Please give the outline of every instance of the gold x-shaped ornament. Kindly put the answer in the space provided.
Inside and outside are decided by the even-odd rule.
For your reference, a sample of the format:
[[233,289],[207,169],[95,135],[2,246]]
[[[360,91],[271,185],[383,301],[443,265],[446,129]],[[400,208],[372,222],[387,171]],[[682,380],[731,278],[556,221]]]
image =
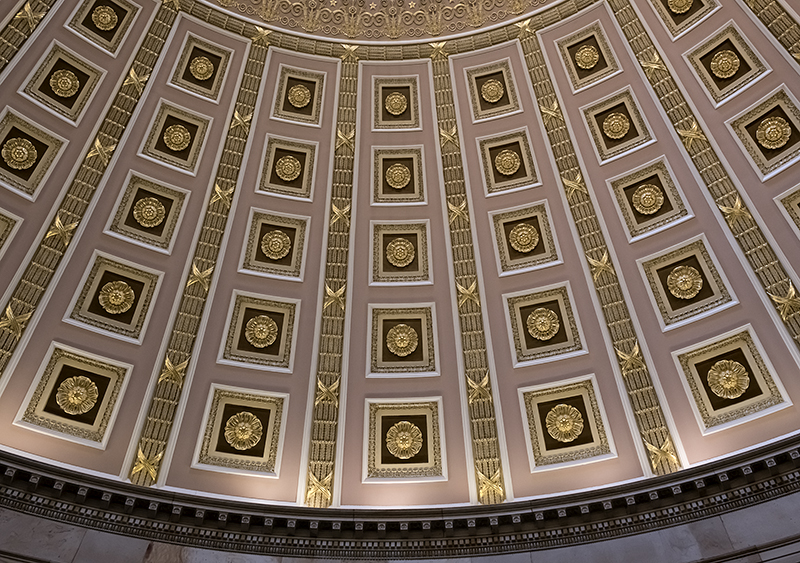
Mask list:
[[729,207],[717,204],[719,208],[723,213],[727,223],[731,226],[737,219],[752,219],[752,216],[743,203],[738,193],[733,207]]
[[569,201],[576,192],[581,192],[588,195],[588,190],[585,185],[583,181],[582,176],[580,172],[578,172],[573,180],[571,180],[564,176],[562,176],[562,181],[564,185],[567,190],[567,197]]
[[346,288],[346,284],[343,284],[338,290],[334,291],[326,284],[325,289],[326,294],[323,306],[323,311],[333,304],[338,304],[343,312],[345,309],[345,300],[344,293]]
[[14,20],[22,20],[27,23],[31,32],[34,30],[40,21],[45,15],[47,11],[33,11],[30,2],[26,2],[22,9],[15,15]]
[[551,124],[554,120],[557,124],[558,121],[563,121],[564,119],[559,107],[557,100],[554,100],[551,106],[541,105],[540,108],[546,125]]
[[251,37],[251,41],[255,44],[261,43],[265,45],[269,45],[267,37],[272,31],[259,26],[255,26],[256,34]]
[[71,241],[73,234],[74,229],[75,230],[79,223],[77,222],[65,225],[62,221],[60,214],[58,214],[55,219],[53,225],[47,233],[45,239],[55,237],[60,240],[64,247],[67,247]]
[[338,395],[337,393],[340,385],[341,379],[337,378],[331,385],[327,386],[319,379],[317,381],[318,390],[315,399],[315,406],[319,405],[322,402],[332,402],[338,409],[339,403]]
[[129,71],[128,75],[123,83],[123,86],[127,86],[131,85],[135,86],[138,93],[141,97],[144,87],[150,76],[150,73],[141,76],[137,74],[135,70],[132,67]]
[[643,358],[642,358],[639,345],[637,341],[629,355],[619,349],[615,348],[615,351],[621,363],[621,370],[624,375],[636,369],[641,369],[646,367]]
[[490,380],[489,371],[487,370],[481,381],[477,383],[468,377],[467,380],[469,388],[468,395],[468,404],[472,405],[475,401],[484,400],[492,401],[490,389]]
[[195,261],[192,264],[192,272],[187,282],[186,287],[188,288],[193,285],[198,284],[202,286],[206,292],[209,290],[211,276],[215,267],[212,266],[202,272],[197,266]]
[[131,478],[141,471],[145,471],[150,476],[152,481],[156,482],[158,474],[158,466],[163,456],[164,452],[162,451],[152,458],[147,458],[140,447],[137,453],[137,460],[131,472]]
[[227,190],[223,190],[218,183],[215,183],[214,192],[215,192],[210,201],[210,205],[220,201],[224,204],[226,208],[230,209],[232,202],[232,195],[234,191],[234,187]]
[[19,315],[15,315],[10,305],[8,305],[5,312],[5,318],[0,319],[0,330],[5,330],[12,333],[16,339],[20,338],[25,327],[25,323],[31,318],[33,311]]
[[230,127],[231,131],[239,127],[245,130],[245,134],[249,133],[250,127],[250,122],[254,114],[249,114],[245,116],[241,115],[238,110],[235,110],[233,118]]
[[463,219],[467,224],[469,221],[469,217],[466,208],[467,202],[464,198],[461,203],[457,205],[448,202],[449,214],[449,223],[452,224],[455,220],[459,218]]
[[668,435],[660,448],[651,444],[646,439],[644,442],[648,451],[652,468],[655,473],[659,464],[663,461],[671,462],[679,467],[681,466],[671,440]]
[[520,29],[519,33],[518,38],[521,39],[528,35],[534,33],[530,26],[531,22],[531,18],[528,19],[518,22],[515,25]]
[[358,61],[358,57],[356,51],[359,47],[359,45],[353,45],[341,44],[345,52],[339,57],[343,60],[341,61],[346,61],[351,60],[355,62]]
[[92,148],[87,155],[87,159],[92,157],[99,156],[105,165],[108,165],[110,160],[111,154],[116,148],[116,144],[106,146],[101,143],[98,136],[95,140]]
[[351,226],[350,225],[350,221],[349,214],[351,207],[349,204],[340,210],[334,203],[331,204],[333,216],[330,224],[332,225],[336,224],[341,219],[347,227]]
[[796,290],[792,282],[790,280],[788,289],[785,296],[780,296],[769,293],[768,294],[777,307],[782,320],[786,321],[793,312],[800,311],[800,298],[798,298]]
[[456,282],[458,293],[458,306],[459,308],[466,303],[470,301],[474,302],[476,306],[480,307],[480,302],[477,290],[477,280],[473,280],[469,287],[467,288]]
[[444,50],[445,42],[438,42],[436,43],[430,43],[432,50],[430,57],[433,60],[447,59],[449,54]]
[[592,275],[594,281],[597,282],[600,277],[604,272],[612,276],[617,277],[609,258],[608,252],[606,249],[599,260],[594,259],[587,254],[586,256],[589,263]]
[[656,71],[661,71],[666,72],[667,70],[657,51],[653,50],[651,56],[648,58],[643,54],[639,60],[648,79],[653,80]]
[[341,147],[346,146],[353,152],[355,152],[355,145],[354,141],[355,137],[355,130],[350,131],[348,134],[344,134],[341,129],[337,129],[337,135],[336,150],[339,150]]
[[445,129],[440,129],[440,143],[442,150],[446,147],[448,143],[452,143],[457,151],[460,147],[460,143],[459,145],[457,126],[455,124],[449,132],[444,130]]
[[482,501],[488,494],[492,492],[496,494],[500,497],[504,497],[504,492],[501,480],[501,473],[499,467],[494,473],[491,478],[486,477],[480,470],[476,470],[478,475],[479,485],[479,496]]
[[707,140],[705,136],[700,129],[697,121],[693,121],[691,128],[687,130],[678,128],[677,131],[682,138],[684,144],[687,151],[691,151],[694,141],[702,142]]
[[306,504],[310,504],[314,496],[318,494],[322,495],[324,497],[326,504],[330,502],[332,498],[331,485],[333,473],[329,473],[326,477],[320,480],[314,475],[313,471],[309,471],[309,487],[307,493]]
[[188,359],[178,365],[174,365],[168,357],[165,360],[164,368],[158,379],[158,383],[165,382],[173,383],[180,386],[183,384],[186,369],[190,360]]

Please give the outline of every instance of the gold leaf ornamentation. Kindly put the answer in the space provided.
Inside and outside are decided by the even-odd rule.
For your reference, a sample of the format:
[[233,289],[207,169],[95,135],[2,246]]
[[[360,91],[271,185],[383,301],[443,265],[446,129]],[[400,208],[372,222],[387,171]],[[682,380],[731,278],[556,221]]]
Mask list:
[[231,124],[229,130],[233,130],[237,128],[242,128],[246,134],[249,134],[250,127],[250,123],[252,119],[253,113],[243,116],[239,113],[238,109],[235,109]]
[[319,494],[322,495],[326,502],[332,501],[331,484],[333,475],[332,471],[322,480],[317,479],[313,472],[309,471],[309,486],[306,497],[306,503],[309,504],[315,495]]
[[246,323],[245,332],[245,338],[250,344],[257,348],[264,348],[270,346],[276,341],[279,331],[277,323],[270,317],[266,315],[259,315],[252,318]]
[[408,101],[405,95],[400,92],[395,91],[387,95],[384,102],[384,106],[388,113],[395,116],[398,116],[402,114],[406,111],[408,105]]
[[95,405],[99,396],[98,388],[92,380],[85,376],[76,376],[64,380],[59,386],[56,395],[56,402],[63,411],[70,415],[80,415],[89,412]]
[[477,289],[477,278],[467,287],[461,285],[460,283],[456,282],[456,286],[458,293],[458,306],[459,308],[466,303],[471,301],[478,307],[480,307],[480,301]]
[[471,405],[477,401],[482,400],[492,401],[492,396],[490,390],[490,377],[488,369],[481,381],[477,383],[467,376],[467,382],[469,387],[468,396],[468,404]]
[[115,28],[118,23],[118,17],[115,11],[110,6],[104,5],[98,5],[93,9],[91,16],[92,21],[95,26],[102,31],[109,31]]
[[315,406],[316,406],[323,402],[329,402],[334,404],[338,408],[339,404],[338,391],[341,382],[341,378],[337,378],[331,385],[327,386],[319,379],[317,379],[317,386],[318,390],[315,399]]
[[599,61],[600,56],[597,48],[592,45],[584,45],[579,48],[575,54],[575,62],[581,69],[590,70],[596,66]]
[[646,439],[644,442],[649,454],[652,468],[655,472],[659,464],[663,461],[670,463],[680,468],[680,463],[671,440],[668,435],[660,448],[650,443]]
[[343,133],[341,129],[337,129],[337,133],[336,150],[338,151],[341,147],[345,146],[354,152],[355,146],[354,142],[355,136],[355,131],[354,129],[347,134]]
[[215,183],[214,190],[214,194],[210,200],[210,204],[214,204],[218,201],[222,201],[226,208],[230,209],[232,202],[231,198],[234,192],[234,188],[230,188],[224,191],[219,185]]
[[749,388],[750,380],[747,370],[741,363],[730,360],[720,360],[713,365],[709,370],[707,374],[707,382],[712,392],[719,397],[726,399],[734,399],[741,396]]
[[178,152],[182,151],[188,147],[192,139],[191,134],[187,128],[180,124],[173,124],[164,130],[163,138],[164,142],[169,149],[174,152]]
[[671,271],[667,278],[667,286],[671,294],[677,298],[686,300],[694,298],[700,291],[703,285],[703,279],[699,271],[691,266],[678,266]]
[[285,232],[276,229],[265,234],[261,240],[261,249],[266,256],[272,260],[279,260],[287,256],[292,246],[291,239]]
[[285,155],[279,159],[275,164],[275,171],[280,179],[286,182],[291,182],[298,178],[302,172],[302,164],[297,158],[291,155]]
[[49,82],[51,88],[56,95],[63,98],[69,98],[75,95],[78,91],[80,87],[80,82],[76,74],[70,70],[66,69],[59,69],[51,74]]
[[409,459],[416,455],[421,450],[423,443],[423,438],[422,431],[415,425],[408,421],[400,421],[394,425],[387,431],[386,438],[386,444],[387,448],[392,455],[400,459]]
[[578,192],[582,192],[588,196],[588,189],[583,181],[582,176],[580,172],[578,172],[574,180],[570,180],[564,176],[562,176],[562,181],[567,191],[567,196],[568,200],[571,200],[573,195]]
[[682,140],[687,151],[691,151],[694,141],[702,142],[707,140],[705,136],[700,129],[697,121],[693,121],[691,128],[687,130],[678,128],[676,129],[678,133],[682,138]]
[[790,281],[786,296],[780,296],[769,293],[768,294],[777,307],[782,320],[785,321],[796,311],[800,310],[800,297],[797,296],[797,293],[792,282]]
[[352,60],[354,62],[358,62],[358,56],[356,52],[360,45],[354,45],[342,44],[344,51],[340,58],[344,61]]
[[599,260],[593,258],[587,254],[586,256],[589,263],[593,279],[596,283],[598,281],[602,273],[606,273],[612,276],[616,276],[613,266],[610,261],[607,249],[603,254]]
[[483,501],[484,497],[491,493],[493,493],[498,496],[501,501],[504,497],[504,493],[502,481],[501,471],[499,467],[493,474],[491,478],[487,477],[478,469],[476,469],[479,485],[479,498]]
[[547,341],[554,337],[560,328],[560,322],[557,314],[552,310],[540,307],[531,312],[528,316],[526,322],[526,327],[529,334],[534,338],[541,341]]
[[616,140],[623,138],[630,131],[630,122],[628,118],[624,113],[615,112],[608,115],[604,120],[602,126],[604,134],[611,139]]
[[145,471],[150,477],[152,481],[156,481],[158,474],[158,467],[160,462],[163,457],[164,453],[163,451],[151,458],[147,458],[140,447],[137,453],[137,460],[131,472],[131,478],[141,471]]
[[429,44],[433,49],[430,55],[430,58],[435,61],[436,60],[442,60],[447,59],[448,55],[449,55],[444,49],[446,42],[436,42]]
[[521,163],[521,159],[518,153],[509,149],[504,149],[497,154],[494,160],[494,164],[497,171],[501,174],[506,176],[510,176],[514,174],[519,170]]
[[440,129],[440,146],[443,150],[447,145],[448,143],[452,143],[457,151],[460,147],[460,143],[459,143],[457,126],[455,124],[449,131],[445,131],[444,129]]
[[165,360],[164,367],[159,377],[158,382],[160,383],[166,381],[177,385],[182,386],[185,374],[185,371],[189,363],[189,359],[175,366],[168,357]]
[[349,214],[351,206],[348,205],[341,209],[332,203],[331,205],[333,216],[330,223],[331,226],[335,224],[341,219],[345,225],[349,228],[350,222]]
[[5,312],[5,318],[0,319],[0,330],[5,330],[12,333],[16,339],[20,338],[25,327],[25,323],[30,319],[33,314],[33,311],[18,315],[14,313],[10,305],[8,305]]
[[509,243],[514,250],[521,253],[529,253],[538,245],[540,238],[539,234],[535,227],[528,223],[520,223],[512,228],[508,236]]
[[640,57],[639,61],[646,75],[651,81],[655,79],[656,71],[668,72],[667,71],[666,67],[657,51],[653,50],[650,58],[645,58],[644,52]]
[[408,167],[400,163],[395,163],[388,167],[385,174],[386,181],[389,186],[397,190],[400,190],[406,187],[411,181],[411,172]]
[[70,224],[64,224],[59,213],[56,217],[53,225],[47,233],[45,239],[55,237],[60,240],[66,248],[72,240],[73,232],[79,223],[75,222]]
[[662,207],[665,200],[662,190],[657,186],[653,184],[643,184],[636,189],[632,197],[632,203],[635,210],[644,215],[651,215],[657,212]]
[[558,404],[549,411],[545,418],[545,425],[550,436],[557,441],[564,443],[568,443],[574,441],[582,433],[584,426],[583,418],[579,410],[573,406],[564,404]]
[[469,223],[469,219],[468,212],[466,207],[467,203],[466,199],[463,199],[459,205],[455,205],[448,201],[449,217],[449,223],[452,224],[455,220],[459,218],[463,219],[467,223]]
[[190,72],[194,78],[200,81],[205,81],[209,79],[213,76],[215,68],[211,60],[204,56],[197,56],[191,60],[189,67]]
[[543,118],[546,124],[551,124],[554,120],[557,124],[558,120],[563,122],[564,119],[559,107],[557,100],[554,99],[550,106],[540,105],[540,111],[542,112]]
[[415,257],[415,249],[413,244],[405,238],[400,237],[392,240],[386,247],[386,257],[389,262],[396,267],[403,268],[411,264]]
[[776,116],[762,120],[757,129],[756,136],[758,143],[765,148],[771,150],[779,149],[787,144],[791,136],[792,131],[788,122],[782,117]]
[[297,84],[292,86],[287,93],[287,98],[290,104],[297,109],[301,109],[307,106],[311,100],[311,92],[304,84]]
[[26,170],[32,167],[35,163],[38,157],[37,150],[30,140],[23,138],[11,138],[6,141],[2,148],[2,158],[8,166],[16,170]]
[[345,294],[346,284],[343,284],[338,290],[334,291],[326,284],[325,287],[325,293],[326,293],[323,306],[323,310],[328,308],[331,304],[338,304],[343,312],[345,309]]
[[266,46],[269,45],[268,35],[272,33],[272,30],[266,29],[259,26],[254,26],[255,28],[256,34],[250,37],[251,41],[255,44],[261,43]]
[[210,282],[214,267],[212,266],[202,272],[194,261],[192,264],[192,272],[187,282],[186,288],[188,288],[196,284],[201,285],[205,291],[208,291],[210,287]]
[[158,199],[151,197],[146,197],[136,201],[133,210],[133,216],[137,223],[146,228],[152,228],[156,227],[162,223],[166,216],[166,210],[164,206]]
[[392,327],[388,332],[386,336],[386,343],[387,347],[391,353],[399,357],[405,357],[417,350],[419,339],[417,332],[410,326],[404,323],[400,323]]
[[740,67],[740,60],[735,52],[726,49],[718,52],[714,55],[709,65],[712,72],[715,76],[721,79],[727,79],[733,77]]
[[22,20],[28,23],[29,29],[32,32],[46,13],[45,11],[34,12],[32,8],[30,2],[26,2],[21,10],[15,15],[14,20]]
[[481,96],[487,103],[496,103],[503,97],[505,90],[502,83],[496,79],[489,79],[483,83],[480,90]]
[[233,415],[227,421],[225,425],[224,436],[227,443],[237,450],[244,451],[252,448],[257,445],[263,434],[263,426],[260,420],[250,412],[244,411]]
[[752,219],[752,216],[743,203],[738,193],[733,207],[729,207],[719,204],[718,203],[718,208],[722,211],[729,226],[739,219]]
[[139,75],[132,67],[129,71],[128,75],[123,83],[123,87],[124,86],[134,85],[136,88],[139,95],[143,94],[144,87],[150,76],[150,74]]
[[646,366],[642,357],[638,341],[637,340],[630,354],[627,354],[620,350],[615,348],[615,351],[621,364],[621,370],[624,375],[636,369],[644,369]]
[[105,283],[98,294],[98,300],[102,308],[107,312],[114,315],[126,312],[132,307],[135,299],[135,292],[126,282],[119,280]]
[[682,14],[688,12],[691,8],[693,4],[694,0],[668,0],[668,6],[671,11],[676,14]]

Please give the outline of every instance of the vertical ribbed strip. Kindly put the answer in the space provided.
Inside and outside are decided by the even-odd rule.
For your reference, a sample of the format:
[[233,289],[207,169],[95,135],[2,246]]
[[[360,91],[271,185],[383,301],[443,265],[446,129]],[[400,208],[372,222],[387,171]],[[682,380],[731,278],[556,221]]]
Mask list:
[[748,6],[758,18],[769,30],[779,42],[796,60],[800,65],[800,25],[777,0],[745,0]]
[[[0,74],[17,53],[25,42],[33,33],[40,22],[57,0],[31,0],[20,5],[20,9],[0,32]],[[30,13],[36,15],[35,25],[31,26],[28,18],[23,16],[27,5],[30,9]]]

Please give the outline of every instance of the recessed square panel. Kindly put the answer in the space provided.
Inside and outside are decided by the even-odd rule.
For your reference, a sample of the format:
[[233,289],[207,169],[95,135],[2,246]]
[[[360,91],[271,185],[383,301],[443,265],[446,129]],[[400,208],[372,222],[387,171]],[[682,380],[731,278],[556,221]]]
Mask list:
[[5,251],[9,246],[14,234],[21,224],[23,219],[0,208],[0,257],[2,257]]
[[579,90],[597,82],[619,71],[619,66],[607,40],[599,21],[598,21],[570,36],[560,40],[557,43],[574,91]]
[[420,129],[418,84],[416,75],[411,77],[373,77],[373,97],[374,101],[373,124],[373,129]]
[[752,330],[749,326],[672,354],[684,377],[683,383],[690,396],[694,412],[703,431],[714,431],[755,418],[776,410],[776,406],[786,402],[782,390],[776,381],[777,375],[772,373],[762,354],[761,348],[752,334]]
[[276,90],[272,117],[313,125],[319,125],[321,113],[325,79],[325,73],[320,73],[288,67],[281,64],[278,84]]
[[172,77],[171,82],[177,86],[204,97],[214,100],[218,99],[230,60],[231,51],[192,34],[187,34],[186,39]]
[[249,273],[282,278],[302,279],[307,230],[310,218],[298,216],[271,213],[264,210],[252,209],[247,241],[244,250],[241,268]]
[[380,375],[414,376],[419,375],[438,375],[433,320],[433,306],[414,306],[382,307],[370,305],[371,324],[370,369],[371,374]]
[[477,121],[520,111],[520,106],[511,70],[509,58],[487,65],[465,69],[471,101],[473,120]]
[[610,160],[650,143],[653,139],[645,122],[630,91],[626,90],[587,108],[583,108],[584,117],[589,129],[601,162]]
[[70,28],[90,41],[113,54],[117,51],[136,16],[141,6],[127,0],[84,0],[68,24]]
[[282,442],[282,432],[285,422],[288,395],[212,384],[203,425],[193,467],[233,473],[245,471],[277,476],[279,465],[279,454]]
[[421,282],[432,282],[429,266],[429,256],[428,223],[378,223],[372,222],[372,275],[371,282],[375,284],[395,283],[400,284],[413,284]]
[[152,122],[148,136],[142,149],[142,153],[154,159],[184,170],[194,173],[202,152],[207,131],[210,125],[210,119],[192,113],[187,110],[162,102]]
[[700,22],[718,7],[716,0],[650,0],[651,4],[659,15],[668,31],[676,38]]
[[424,188],[424,177],[422,165],[422,148],[412,147],[403,148],[373,148],[373,187],[372,204],[397,204],[424,203],[426,199]]
[[368,430],[366,447],[364,481],[388,479],[440,480],[446,476],[442,453],[442,440],[439,416],[441,400],[437,398],[432,400],[409,399],[405,401],[393,400],[367,399]]
[[291,371],[292,355],[295,339],[295,321],[299,306],[299,301],[288,300],[237,292],[234,296],[229,315],[228,326],[220,359],[221,363],[233,363],[259,369],[267,369],[286,372]]
[[301,199],[310,200],[312,195],[317,143],[304,142],[268,135],[265,159],[258,191]]
[[478,141],[483,167],[486,193],[489,195],[528,187],[539,183],[526,129],[503,135],[480,139]]
[[546,201],[540,203],[523,207],[490,213],[494,229],[493,233],[497,250],[498,264],[501,275],[526,271],[561,262],[550,222]]
[[131,366],[57,343],[53,343],[20,411],[15,424],[34,428],[45,433],[104,450],[108,441]]

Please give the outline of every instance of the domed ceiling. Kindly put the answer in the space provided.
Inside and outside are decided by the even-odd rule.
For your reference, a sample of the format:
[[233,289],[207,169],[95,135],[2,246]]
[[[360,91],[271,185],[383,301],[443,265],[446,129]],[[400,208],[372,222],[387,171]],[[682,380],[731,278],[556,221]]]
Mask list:
[[2,448],[86,474],[209,497],[316,507],[427,507],[496,503],[583,490],[673,473],[798,432],[800,299],[796,292],[800,225],[800,29],[797,14],[779,3],[756,0],[457,1],[251,0],[30,0],[0,7],[0,147],[0,432]]

